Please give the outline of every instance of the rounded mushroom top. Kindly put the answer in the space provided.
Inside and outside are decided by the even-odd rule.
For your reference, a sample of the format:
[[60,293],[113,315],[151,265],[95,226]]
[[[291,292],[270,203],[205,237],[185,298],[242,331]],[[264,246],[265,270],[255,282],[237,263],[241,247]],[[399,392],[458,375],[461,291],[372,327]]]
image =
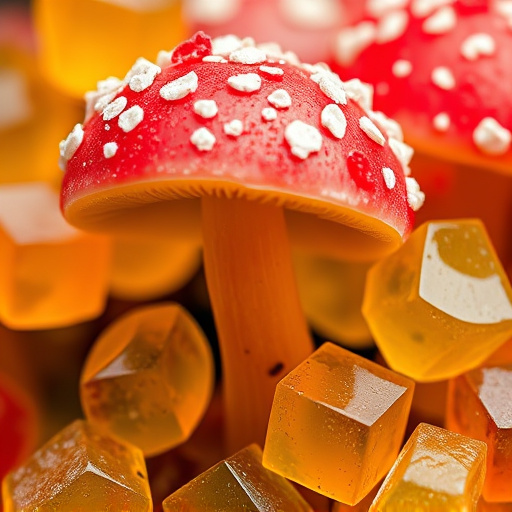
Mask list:
[[356,80],[344,83],[324,66],[301,64],[290,54],[282,54],[277,47],[255,46],[252,41],[229,36],[213,40],[200,32],[168,53],[161,51],[156,65],[140,58],[123,81],[111,78],[99,84],[98,91],[87,95],[87,111],[84,125],[77,125],[61,146],[61,163],[65,170],[61,195],[63,212],[71,223],[85,228],[118,229],[129,210],[137,209],[129,219],[133,228],[149,212],[153,226],[169,199],[187,199],[210,195],[233,195],[272,203],[340,222],[394,246],[412,230],[413,211],[421,206],[424,198],[415,180],[409,176],[410,148],[403,143],[400,127],[382,114],[371,111],[371,90]]
[[343,77],[357,76],[375,87],[375,106],[399,121],[404,128],[406,139],[416,150],[449,159],[511,173],[512,169],[512,73],[511,59],[512,45],[512,9],[507,9],[505,2],[478,0],[383,0],[382,5],[394,5],[388,10],[382,9],[355,25],[338,33],[334,68]]

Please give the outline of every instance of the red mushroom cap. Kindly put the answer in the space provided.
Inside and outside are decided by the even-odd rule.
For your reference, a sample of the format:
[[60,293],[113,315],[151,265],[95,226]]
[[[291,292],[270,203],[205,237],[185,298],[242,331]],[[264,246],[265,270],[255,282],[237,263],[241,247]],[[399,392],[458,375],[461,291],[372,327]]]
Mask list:
[[[170,53],[161,53],[157,66],[140,58],[123,82],[113,79],[99,84],[99,92],[89,95],[89,115],[82,129],[79,124],[61,145],[62,162],[66,167],[62,190],[62,209],[71,224],[94,229],[120,229],[123,225],[147,230],[156,225],[159,230],[169,229],[169,199],[187,199],[210,195],[230,195],[271,203],[339,222],[354,228],[364,250],[395,247],[412,230],[413,210],[421,206],[423,196],[413,178],[407,177],[410,151],[399,139],[402,133],[395,123],[371,111],[366,89],[357,80],[346,84],[324,67],[287,62],[282,55],[270,55],[255,46],[243,46],[238,38],[230,37],[211,40],[199,33]],[[359,237],[361,231],[375,236]]]
[[[512,70],[511,62],[512,42],[512,11],[507,15],[506,8],[492,8],[496,3],[480,0],[407,0],[401,8],[394,9],[380,17],[370,17],[353,27],[339,33],[335,69],[343,77],[357,76],[375,87],[375,107],[400,122],[404,128],[407,141],[418,151],[457,161],[510,173],[512,169]],[[342,44],[350,38],[352,45]]]

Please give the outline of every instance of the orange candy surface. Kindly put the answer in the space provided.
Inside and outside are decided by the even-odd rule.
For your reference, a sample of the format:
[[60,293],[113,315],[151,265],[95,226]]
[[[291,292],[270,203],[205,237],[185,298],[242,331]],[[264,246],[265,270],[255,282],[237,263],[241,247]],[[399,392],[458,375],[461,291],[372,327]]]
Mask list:
[[58,195],[46,183],[34,183],[4,185],[0,187],[0,319],[6,326],[16,329],[39,329],[65,326],[96,317],[103,309],[107,291],[109,264],[109,244],[104,237],[81,232],[70,226],[63,219],[59,210]]
[[512,364],[507,365],[483,367],[467,373],[450,381],[447,415],[447,426],[452,430],[485,442],[488,446],[487,473],[483,494],[487,502],[512,502]]
[[390,256],[381,260],[368,272],[363,311],[380,350],[391,368],[422,382],[441,380],[460,374],[479,365],[510,337],[512,330],[512,290],[507,277],[496,255],[482,223],[477,220],[432,221],[419,227],[402,247]]
[[256,445],[251,445],[215,465],[164,500],[163,505],[164,512],[215,512],[219,511],[276,512],[286,511],[301,512],[312,512],[312,510],[290,483],[280,476],[265,469],[261,464],[261,449]]
[[142,454],[137,448],[127,445],[106,436],[90,425],[82,421],[75,421],[50,440],[19,468],[8,475],[3,482],[2,493],[4,505],[4,512],[91,512],[95,511],[124,512],[151,512],[152,506],[145,464]]
[[370,509],[371,512],[457,512],[475,510],[482,488],[485,475],[485,467],[486,447],[484,443],[425,423],[419,425],[407,442],[380,489]]
[[406,378],[330,343],[325,344],[281,381],[277,387],[268,428],[263,462],[266,467],[317,492],[341,502],[353,505],[360,501],[388,471],[399,451],[404,433],[415,383]]
[[210,347],[203,333],[191,317],[180,306],[173,304],[158,304],[132,311],[112,324],[99,338],[84,366],[81,382],[81,399],[83,408],[89,420],[105,430],[128,441],[141,448],[147,456],[163,452],[179,444],[188,438],[202,417],[209,403],[213,389],[214,366]]

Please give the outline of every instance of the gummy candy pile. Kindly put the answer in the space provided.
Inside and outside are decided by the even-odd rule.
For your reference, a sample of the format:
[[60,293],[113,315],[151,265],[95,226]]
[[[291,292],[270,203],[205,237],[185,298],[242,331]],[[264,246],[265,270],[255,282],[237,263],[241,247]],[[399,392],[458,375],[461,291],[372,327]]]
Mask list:
[[512,512],[512,247],[508,227],[512,211],[512,0],[218,0],[34,0],[29,8],[13,1],[0,7],[0,512],[198,511],[411,512]]

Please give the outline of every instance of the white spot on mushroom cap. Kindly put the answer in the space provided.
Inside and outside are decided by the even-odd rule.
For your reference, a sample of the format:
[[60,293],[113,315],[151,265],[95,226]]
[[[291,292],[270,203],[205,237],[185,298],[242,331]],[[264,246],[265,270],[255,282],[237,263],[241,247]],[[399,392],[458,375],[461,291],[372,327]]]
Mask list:
[[212,132],[205,127],[201,127],[193,132],[190,138],[191,143],[200,151],[210,151],[216,143],[216,139]]
[[109,142],[103,145],[103,152],[104,156],[108,159],[113,157],[116,153],[118,149],[118,144],[115,142]]
[[356,78],[343,82],[343,86],[347,96],[354,101],[356,101],[363,109],[367,111],[371,111],[373,107],[373,98],[374,90],[372,85],[364,82]]
[[450,6],[446,6],[441,8],[425,20],[422,25],[422,30],[428,34],[437,35],[447,33],[455,27],[457,22],[457,17],[454,9]]
[[110,103],[104,108],[102,113],[104,121],[108,121],[116,117],[123,111],[127,104],[127,98],[123,96],[120,96]]
[[202,58],[203,63],[204,62],[222,63],[226,63],[229,61],[223,57],[219,55],[208,55]]
[[347,125],[346,117],[338,105],[334,104],[330,104],[325,107],[322,111],[321,116],[321,124],[330,131],[332,135],[338,139],[341,139],[345,136]]
[[397,39],[403,35],[407,27],[409,19],[409,16],[407,12],[403,10],[393,11],[386,14],[382,17],[378,23],[376,31],[375,41],[380,44],[389,42]]
[[411,7],[411,11],[414,17],[422,18],[428,16],[437,10],[437,9],[446,5],[449,5],[455,2],[455,0],[412,0]]
[[449,68],[442,66],[440,66],[433,69],[431,76],[432,81],[435,85],[444,90],[450,90],[454,88],[456,83],[453,74]]
[[290,146],[292,154],[302,159],[306,159],[312,152],[317,152],[321,149],[323,140],[321,135],[318,129],[299,120],[295,120],[286,126],[284,135],[286,140]]
[[425,199],[425,194],[420,190],[420,186],[414,178],[410,177],[406,177],[405,179],[407,196],[407,200],[410,207],[415,211],[419,210],[424,203]]
[[284,74],[284,72],[281,68],[273,66],[267,66],[263,65],[259,67],[260,71],[269,75],[274,76],[280,76]]
[[212,53],[215,55],[219,55],[224,57],[228,57],[231,53],[243,47],[242,44],[242,40],[238,37],[234,35],[218,36],[212,40]]
[[102,112],[105,107],[111,102],[123,86],[123,82],[119,79],[115,77],[111,77],[97,82],[97,91],[89,91],[85,93],[86,109],[85,121],[89,120],[95,112]]
[[243,92],[253,92],[259,90],[261,86],[261,78],[258,74],[254,73],[246,73],[232,76],[228,78],[228,84],[234,89]]
[[161,72],[161,68],[157,65],[141,57],[137,60],[132,68],[125,77],[125,82],[127,82],[131,90],[135,92],[141,92],[152,85],[156,76]]
[[289,108],[292,104],[292,100],[289,94],[286,90],[282,89],[277,89],[270,94],[267,98],[270,104],[276,108],[283,109]]
[[224,123],[223,129],[224,127],[224,132],[228,135],[232,136],[237,137],[243,133],[243,124],[241,120],[235,119],[225,124]]
[[375,142],[383,146],[386,140],[384,136],[377,126],[375,125],[369,117],[364,116],[359,119],[359,125],[363,132],[371,139]]
[[160,90],[160,96],[166,100],[172,101],[184,98],[190,93],[196,91],[198,86],[198,76],[193,70],[187,74],[164,85]]
[[213,100],[209,100],[203,99],[205,100],[199,100],[194,103],[194,112],[204,118],[208,119],[212,118],[216,116],[218,112],[218,108],[216,102]]
[[347,102],[346,94],[343,85],[343,83],[337,74],[327,70],[322,70],[310,76],[313,81],[317,83],[324,94],[336,103],[345,105]]
[[246,47],[233,51],[229,56],[229,61],[237,63],[247,64],[249,65],[262,63],[266,61],[267,57],[266,53],[260,49],[253,47]]
[[84,134],[83,128],[81,124],[76,124],[73,129],[70,133],[65,140],[61,141],[59,145],[60,153],[60,160],[59,164],[62,170],[65,170],[66,165],[68,161],[72,158],[77,150],[81,144],[83,140]]
[[366,11],[368,15],[372,17],[379,18],[388,13],[396,10],[405,8],[408,4],[410,0],[367,0],[366,5]]
[[361,53],[375,41],[377,31],[375,23],[368,21],[364,21],[353,27],[345,28],[339,31],[336,37],[334,50],[336,60],[343,66],[348,66],[352,65]]
[[289,24],[305,29],[314,30],[324,29],[338,25],[342,21],[343,15],[342,6],[340,2],[331,0],[279,0],[278,6],[283,16]]
[[132,130],[143,120],[144,116],[144,112],[142,108],[137,105],[132,106],[132,107],[120,114],[118,121],[119,126],[126,134]]
[[492,56],[496,50],[496,44],[494,39],[490,34],[482,33],[476,33],[466,38],[462,43],[460,50],[462,55],[468,60],[473,61],[482,56]]
[[385,115],[385,114],[379,111],[369,111],[369,115],[372,120],[380,125],[385,131],[389,138],[392,138],[398,141],[404,141],[403,133],[402,129],[399,123]]
[[263,108],[261,113],[262,117],[265,121],[269,121],[274,120],[277,118],[277,112],[274,108],[270,107],[265,107],[267,108]]
[[398,78],[402,78],[406,77],[410,75],[412,71],[412,63],[408,60],[403,59],[399,59],[395,61],[392,67],[392,72],[394,76]]
[[383,167],[382,170],[382,174],[387,188],[391,190],[395,187],[396,183],[396,176],[394,172],[391,168],[387,167]]
[[438,114],[433,118],[433,125],[436,130],[440,132],[445,132],[449,129],[451,122],[449,115],[445,112],[442,112]]
[[511,131],[504,127],[495,119],[491,117],[486,117],[478,124],[473,133],[473,140],[477,147],[485,154],[497,156],[505,154],[511,147],[512,136]]
[[405,175],[410,175],[410,170],[409,165],[411,161],[414,154],[413,148],[403,142],[393,138],[389,138],[388,142],[391,149],[401,165]]

